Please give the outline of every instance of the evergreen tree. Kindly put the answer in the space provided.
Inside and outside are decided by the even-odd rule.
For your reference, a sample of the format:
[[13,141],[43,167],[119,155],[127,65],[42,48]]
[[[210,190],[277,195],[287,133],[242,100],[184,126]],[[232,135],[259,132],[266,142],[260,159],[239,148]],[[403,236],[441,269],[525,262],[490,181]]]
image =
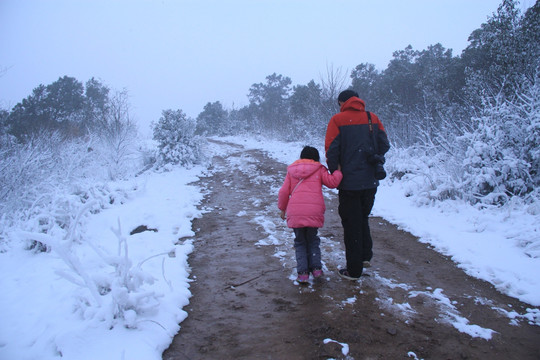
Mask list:
[[189,166],[200,161],[202,155],[200,150],[201,142],[194,136],[196,125],[195,121],[187,116],[182,110],[169,110],[162,111],[162,115],[157,123],[152,124],[153,130],[153,139],[158,142],[158,157],[161,165],[171,164],[176,165]]
[[480,104],[483,95],[487,91],[490,96],[494,96],[501,92],[505,97],[514,96],[522,81],[522,75],[527,74],[531,80],[539,64],[539,39],[538,30],[539,26],[538,3],[529,10],[526,17],[522,18],[516,0],[503,0],[496,13],[469,36],[470,45],[463,51],[462,58],[467,69],[468,83],[467,90],[469,95],[474,98],[476,106]]
[[327,125],[328,119],[324,117],[323,107],[322,88],[312,80],[306,85],[298,85],[293,87],[293,92],[289,99],[291,120],[290,126],[285,132],[292,138],[297,138],[301,136],[305,136],[305,133],[311,134],[319,136],[323,135]]
[[99,121],[99,119],[105,117],[110,108],[109,97],[110,89],[94,78],[92,78],[86,82],[85,89],[85,121],[88,127],[93,128]]
[[107,111],[107,106],[109,89],[93,78],[87,82],[86,91],[84,85],[74,78],[65,76],[46,86],[41,84],[33,90],[32,94],[16,105],[11,111],[7,120],[8,132],[17,137],[19,141],[27,141],[34,135],[44,131],[60,131],[64,136],[73,137],[84,135],[95,123],[99,117],[103,117]]
[[291,79],[275,73],[266,77],[267,82],[264,85],[263,83],[253,84],[250,89],[248,97],[250,102],[251,110],[252,108],[258,120],[265,130],[276,131],[287,127],[288,122],[288,111],[289,107],[288,100],[290,92]]
[[351,80],[352,78],[351,88],[357,92],[362,100],[363,99],[375,113],[381,106],[381,100],[378,86],[381,80],[381,74],[376,70],[375,65],[367,63],[363,63],[356,66],[351,73]]
[[222,104],[218,101],[212,103],[207,103],[204,107],[203,111],[199,114],[197,118],[197,122],[195,134],[200,135],[222,135],[226,132],[228,117],[228,112],[223,108]]

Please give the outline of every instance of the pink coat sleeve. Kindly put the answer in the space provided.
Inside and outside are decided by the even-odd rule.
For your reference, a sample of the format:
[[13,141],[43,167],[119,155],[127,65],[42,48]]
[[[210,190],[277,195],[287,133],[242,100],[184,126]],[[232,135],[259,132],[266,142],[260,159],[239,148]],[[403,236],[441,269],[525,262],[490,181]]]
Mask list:
[[322,176],[321,176],[323,184],[329,188],[337,188],[342,180],[343,176],[342,172],[340,170],[336,170],[331,174],[329,173],[327,168],[323,166],[321,168]]
[[290,175],[287,173],[283,184],[279,191],[278,196],[278,208],[284,212],[287,208],[291,192],[290,187],[291,182]]

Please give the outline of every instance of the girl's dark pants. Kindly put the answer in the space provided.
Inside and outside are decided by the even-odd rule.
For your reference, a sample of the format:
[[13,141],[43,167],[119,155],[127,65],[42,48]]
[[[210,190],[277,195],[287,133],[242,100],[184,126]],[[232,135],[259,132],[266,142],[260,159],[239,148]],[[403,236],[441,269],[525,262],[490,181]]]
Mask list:
[[302,273],[309,272],[316,268],[321,269],[321,263],[320,238],[317,236],[318,228],[310,227],[305,227],[303,228],[294,228],[295,239],[294,242],[297,264],[297,272]]
[[360,277],[363,270],[363,261],[370,261],[373,255],[372,248],[372,240],[369,227],[368,218],[373,207],[377,188],[354,191],[344,190],[339,190],[339,214],[341,218],[344,231],[344,239],[346,255],[347,269],[350,276],[355,277]]

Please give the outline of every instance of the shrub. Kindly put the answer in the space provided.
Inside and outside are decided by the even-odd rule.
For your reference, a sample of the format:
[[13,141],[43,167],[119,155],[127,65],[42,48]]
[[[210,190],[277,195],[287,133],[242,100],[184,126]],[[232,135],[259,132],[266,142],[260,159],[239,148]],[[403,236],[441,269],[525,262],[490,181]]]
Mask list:
[[181,110],[164,110],[161,117],[158,122],[152,125],[153,129],[153,139],[158,142],[158,165],[161,166],[168,164],[187,166],[199,163],[202,159],[201,144],[202,140],[199,136],[195,136],[196,122],[191,119]]

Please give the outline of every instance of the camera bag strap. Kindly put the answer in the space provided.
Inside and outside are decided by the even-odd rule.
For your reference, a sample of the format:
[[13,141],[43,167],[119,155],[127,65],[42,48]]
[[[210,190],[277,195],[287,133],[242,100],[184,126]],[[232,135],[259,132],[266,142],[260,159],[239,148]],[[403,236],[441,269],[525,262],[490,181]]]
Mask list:
[[376,152],[378,152],[378,145],[377,140],[374,133],[373,125],[371,115],[369,111],[366,111],[368,119],[369,130],[371,135],[372,140],[375,151]]

